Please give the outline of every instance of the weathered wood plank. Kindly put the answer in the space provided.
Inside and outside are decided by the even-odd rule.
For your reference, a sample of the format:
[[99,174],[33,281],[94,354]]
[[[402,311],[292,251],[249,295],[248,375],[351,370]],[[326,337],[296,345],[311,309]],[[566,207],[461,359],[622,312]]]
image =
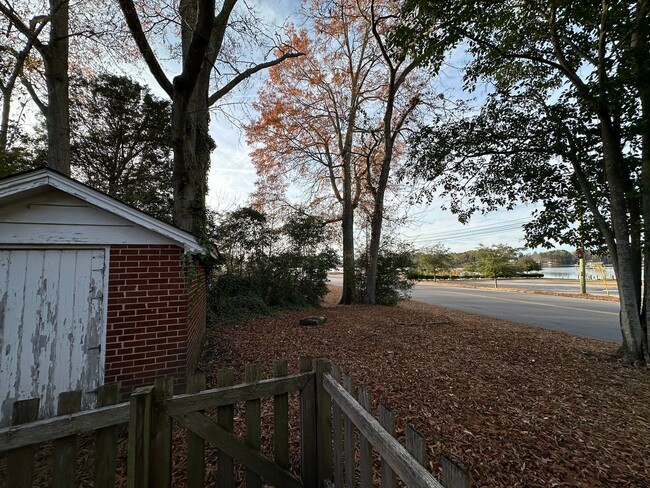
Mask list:
[[[288,393],[274,396],[274,455],[276,464],[283,468],[288,470],[290,466],[289,453],[289,412]],[[288,366],[287,361],[276,361],[274,365],[274,377],[285,377],[288,373]]]
[[[345,469],[345,484],[346,488],[351,488],[356,486],[355,451],[355,446],[353,424],[349,417],[347,415],[343,415],[344,421],[344,447],[345,453],[344,457]],[[343,387],[351,396],[353,393],[353,384],[352,377],[347,374],[343,374]],[[339,403],[333,402],[337,405]]]
[[[366,436],[363,430],[360,429],[360,482],[361,488],[371,488],[373,485],[372,445]],[[371,402],[369,393],[365,387],[361,386],[359,388],[359,404],[354,406],[370,411],[371,406]]]
[[[385,405],[381,404],[379,406],[379,420],[380,424],[386,431],[389,434],[393,437],[395,437],[395,415]],[[382,456],[381,459],[381,484],[382,488],[392,488],[396,486],[396,481],[394,473],[389,464]]]
[[[188,448],[187,471],[187,488],[204,488],[205,482],[205,441],[198,435],[188,430]],[[187,393],[197,393],[205,389],[206,385],[206,376],[204,372],[189,374],[187,382]]]
[[[110,426],[102,429],[98,429],[95,435],[96,452],[95,457],[94,487],[99,488],[114,488],[116,477],[118,438],[118,431],[117,426]],[[120,383],[114,383],[112,384],[100,386],[98,390],[97,402],[99,407],[114,405],[119,401],[119,397]]]
[[426,466],[426,444],[424,439],[416,429],[410,425],[408,425],[406,431],[406,449],[421,465]]
[[130,408],[127,471],[127,484],[128,488],[147,488],[149,484],[150,437],[151,421],[151,410],[153,386],[137,388],[131,395]]
[[316,390],[317,412],[317,428],[318,464],[319,484],[321,484],[326,480],[333,480],[332,448],[332,404],[330,395],[323,387],[323,378],[325,374],[329,374],[331,370],[330,361],[324,358],[319,358],[316,363]]
[[168,415],[175,416],[183,413],[229,405],[241,401],[245,401],[274,396],[283,393],[302,390],[311,377],[311,374],[298,374],[285,377],[262,380],[256,383],[217,388],[190,395],[186,394],[175,396],[163,402],[164,408]]
[[158,378],[155,380],[152,400],[151,423],[150,478],[150,485],[156,488],[167,488],[171,487],[171,464],[172,442],[172,419],[160,408],[163,401],[173,395],[173,378]]
[[[245,432],[246,444],[250,447],[258,451],[261,446],[261,402],[259,398],[254,400],[249,400],[245,402]],[[248,364],[245,369],[245,381],[248,383],[255,383],[260,381],[260,371],[259,364]],[[247,468],[246,473],[246,484],[247,488],[261,488],[262,484],[260,476],[251,468]]]
[[[344,481],[344,470],[343,459],[344,455],[343,444],[342,415],[340,407],[336,402],[332,402],[332,409],[333,443],[334,469],[334,486],[338,488],[342,488]],[[340,383],[341,380],[341,372],[339,367],[336,363],[332,363],[331,368],[333,378]]]
[[179,422],[217,447],[222,451],[241,462],[244,466],[259,474],[265,481],[276,486],[291,488],[300,488],[304,485],[289,472],[278,466],[259,453],[259,451],[248,446],[235,435],[222,427],[206,416],[195,412],[183,414],[173,417]]
[[129,403],[121,403],[112,406],[76,413],[69,415],[41,420],[24,425],[14,426],[0,429],[0,451],[8,450],[49,441],[79,433],[91,432],[102,428],[129,422]]
[[[77,445],[77,436],[73,435],[65,438],[58,439],[54,441],[53,452],[53,460],[52,479],[56,481],[56,486],[63,488],[73,488],[75,485],[75,476]],[[72,391],[70,392],[64,392],[59,395],[57,411],[58,415],[67,415],[80,411],[81,405],[82,391]]]
[[457,464],[445,455],[441,455],[442,472],[441,481],[445,488],[471,488],[471,480],[469,474]]
[[396,439],[389,435],[369,413],[356,402],[354,398],[341,387],[331,376],[326,374],[323,381],[324,387],[341,407],[343,411],[352,421],[364,437],[368,439],[381,456],[386,460],[398,476],[409,486],[416,486],[426,488],[444,488],[437,480],[420,465]]
[[306,356],[300,358],[299,364],[300,372],[308,376],[308,381],[303,387],[300,392],[301,465],[301,475],[305,488],[319,488],[317,467],[318,463],[317,438],[316,425],[316,393],[315,386],[316,382],[314,373],[312,371],[312,358]]
[[[219,488],[234,488],[234,463],[232,457],[224,451],[218,452],[218,470],[217,475]],[[234,404],[229,404],[218,407],[218,425],[228,432],[232,432],[234,427]],[[219,386],[218,390],[225,391],[227,387],[233,386],[234,380],[234,372],[232,368],[220,369],[217,373],[217,383]]]
[[[21,488],[31,488],[32,484],[33,462],[37,446],[26,446],[11,450],[7,456],[7,473],[6,486]],[[38,418],[40,400],[37,398],[19,401],[13,403],[12,422],[13,426],[34,421]]]

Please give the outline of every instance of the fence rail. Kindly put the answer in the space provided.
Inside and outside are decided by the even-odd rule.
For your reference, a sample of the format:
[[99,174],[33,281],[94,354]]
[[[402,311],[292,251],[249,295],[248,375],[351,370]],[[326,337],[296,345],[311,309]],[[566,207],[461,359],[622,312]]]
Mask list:
[[[0,429],[0,451],[8,451],[5,486],[31,487],[37,445],[53,440],[52,479],[61,487],[75,486],[75,463],[79,434],[94,433],[95,444],[94,487],[114,487],[116,479],[119,425],[128,424],[127,465],[127,483],[129,488],[146,488],[150,486],[172,486],[172,432],[174,424],[187,429],[187,488],[201,488],[205,486],[207,442],[217,448],[216,483],[218,487],[234,487],[234,461],[244,466],[247,488],[261,487],[263,483],[289,488],[354,487],[369,488],[380,474],[382,487],[394,487],[398,477],[409,487],[442,488],[469,488],[470,480],[465,471],[444,456],[441,460],[443,471],[441,484],[425,469],[426,449],[424,439],[410,425],[406,429],[406,442],[403,446],[395,437],[395,416],[385,405],[379,405],[378,420],[370,412],[370,396],[365,388],[359,387],[358,399],[354,397],[351,376],[342,374],[337,366],[324,359],[318,360],[315,365],[310,357],[301,357],[298,374],[288,375],[287,361],[279,361],[274,365],[273,378],[260,379],[259,365],[247,365],[244,384],[235,384],[233,369],[220,370],[217,374],[218,388],[206,390],[205,374],[192,375],[187,381],[187,394],[173,395],[173,381],[162,377],[153,385],[135,390],[127,403],[118,403],[119,384],[105,385],[98,390],[98,409],[80,412],[80,392],[67,392],[59,398],[59,416],[38,421],[38,399],[15,402],[12,427]],[[273,442],[272,455],[262,454],[262,398],[272,398],[273,408]],[[300,431],[299,453],[292,460],[290,448],[290,409],[289,394],[294,392],[299,394],[298,421],[291,424]],[[243,427],[235,430],[235,404],[243,405]],[[373,449],[379,454],[381,466],[373,466]]]

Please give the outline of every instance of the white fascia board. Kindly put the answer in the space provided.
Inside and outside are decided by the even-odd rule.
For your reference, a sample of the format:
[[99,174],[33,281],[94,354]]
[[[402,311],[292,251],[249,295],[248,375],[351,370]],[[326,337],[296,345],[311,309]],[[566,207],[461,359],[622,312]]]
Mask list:
[[33,189],[48,185],[59,190],[74,196],[95,206],[115,214],[151,231],[163,235],[176,242],[184,248],[186,252],[197,254],[205,254],[206,250],[196,239],[193,235],[160,220],[80,183],[57,173],[43,169],[10,178],[5,184],[0,183],[0,199]]

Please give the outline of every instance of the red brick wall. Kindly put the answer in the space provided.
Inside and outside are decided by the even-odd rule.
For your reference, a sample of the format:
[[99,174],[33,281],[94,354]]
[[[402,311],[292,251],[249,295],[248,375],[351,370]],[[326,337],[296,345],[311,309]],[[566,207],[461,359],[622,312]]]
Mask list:
[[188,372],[192,372],[196,370],[201,355],[206,326],[207,296],[205,268],[198,263],[191,273],[193,277],[192,285],[190,289],[189,298],[188,330],[187,345],[187,368]]
[[[194,323],[201,307],[192,307],[193,312],[189,320],[188,282],[182,261],[182,249],[174,245],[148,246],[123,245],[110,247],[108,312],[105,372],[104,383],[121,382],[123,395],[128,395],[136,387],[153,383],[156,377],[170,376],[175,378],[175,384],[180,387],[184,384],[187,373],[188,355],[188,322]],[[193,345],[192,354],[197,354]]]

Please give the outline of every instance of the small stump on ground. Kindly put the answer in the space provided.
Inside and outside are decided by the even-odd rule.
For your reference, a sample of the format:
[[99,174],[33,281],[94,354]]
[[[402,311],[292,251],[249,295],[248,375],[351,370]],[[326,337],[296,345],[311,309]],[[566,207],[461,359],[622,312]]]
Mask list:
[[299,325],[304,326],[319,326],[323,325],[326,321],[326,318],[322,316],[309,316],[311,317],[306,317],[299,320]]

